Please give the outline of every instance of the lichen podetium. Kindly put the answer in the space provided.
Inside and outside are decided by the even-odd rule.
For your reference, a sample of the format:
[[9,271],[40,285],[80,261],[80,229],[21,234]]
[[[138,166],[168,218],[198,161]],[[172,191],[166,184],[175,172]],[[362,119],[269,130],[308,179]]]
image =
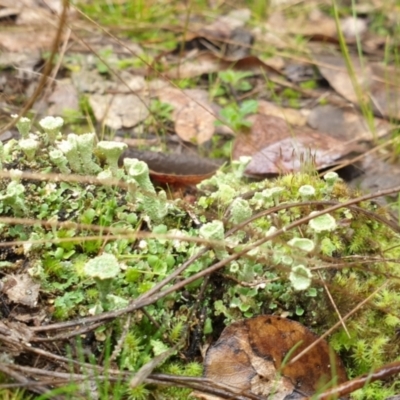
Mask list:
[[[156,189],[150,181],[148,165],[137,159],[125,159],[122,168],[115,162],[124,147],[110,142],[97,142],[95,133],[62,137],[60,119],[53,122],[48,118],[34,134],[24,118],[20,126],[22,139],[9,141],[0,150],[0,160],[4,178],[0,183],[0,239],[2,243],[20,241],[11,245],[1,262],[3,276],[18,272],[23,266],[40,286],[42,307],[49,319],[63,321],[124,307],[132,300],[144,295],[182,266],[186,266],[164,289],[199,274],[199,278],[162,296],[134,314],[118,356],[119,367],[135,372],[153,357],[171,347],[185,335],[192,338],[182,342],[180,353],[170,357],[159,369],[164,372],[199,375],[202,367],[186,361],[201,361],[198,346],[211,335],[216,338],[225,325],[237,320],[265,313],[293,317],[320,334],[339,320],[327,294],[328,289],[340,313],[344,315],[386,281],[386,286],[366,305],[345,322],[349,336],[342,327],[331,335],[330,343],[343,358],[350,376],[358,375],[397,359],[400,348],[395,333],[400,324],[399,237],[385,221],[385,212],[372,202],[362,202],[354,206],[343,207],[314,218],[314,213],[357,196],[338,177],[331,174],[322,180],[315,174],[288,174],[273,180],[250,182],[242,175],[248,159],[239,160],[198,185],[198,197],[194,204],[186,204],[183,199],[169,200],[164,191]],[[95,279],[87,274],[87,265],[93,259],[106,255],[119,263],[116,273],[106,281],[113,292],[107,294]],[[371,398],[368,391],[374,390],[374,399],[400,389],[398,382],[391,385],[375,384],[358,392],[357,398]],[[189,391],[179,388],[152,388],[174,399],[186,399]],[[200,272],[229,258],[221,268],[210,274],[206,284]],[[110,330],[116,343],[122,330],[123,322],[117,319]],[[31,219],[32,223],[8,220],[3,217]],[[144,395],[149,387],[136,388]],[[95,333],[99,339],[104,332],[103,328]],[[185,361],[178,354],[187,354]]]

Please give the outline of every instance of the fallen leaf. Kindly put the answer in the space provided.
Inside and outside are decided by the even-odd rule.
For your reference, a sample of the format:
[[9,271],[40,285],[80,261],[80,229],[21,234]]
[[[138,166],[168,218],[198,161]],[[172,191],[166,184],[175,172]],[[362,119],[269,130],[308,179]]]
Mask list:
[[187,186],[194,185],[212,176],[219,167],[219,165],[206,159],[200,157],[194,154],[167,154],[159,152],[141,151],[131,148],[124,153],[124,157],[136,158],[147,163],[150,170],[150,175],[152,179],[160,183],[164,183],[180,186]]
[[313,129],[327,133],[332,137],[342,141],[349,141],[364,140],[371,141],[377,138],[380,138],[388,134],[391,128],[391,124],[389,122],[379,118],[374,118],[374,131],[372,132],[365,119],[360,112],[358,112],[352,107],[338,107],[331,105],[318,106],[311,110],[307,122]]
[[397,79],[397,72],[395,68],[378,63],[370,63],[364,62],[361,64],[360,60],[356,58],[349,58],[359,90],[355,90],[354,85],[346,65],[345,61],[341,56],[335,55],[328,55],[314,54],[313,58],[321,73],[335,91],[353,103],[358,104],[362,101],[373,109],[375,114],[387,117],[396,118],[400,118],[400,88]]
[[323,169],[335,165],[339,159],[351,152],[352,148],[326,135],[323,135],[315,131],[310,130],[303,132],[296,133],[294,137],[286,138],[264,148],[252,156],[250,163],[246,167],[245,173],[249,175],[256,176],[274,174],[281,174],[300,171],[303,166],[310,164],[317,169]]
[[97,120],[102,122],[109,127],[116,130],[123,128],[129,128],[135,126],[147,118],[149,114],[148,104],[147,104],[146,100],[134,94],[118,94],[114,95],[108,94],[103,95],[97,93],[89,95],[89,103]]
[[50,106],[47,112],[47,115],[64,115],[66,111],[79,111],[79,97],[78,93],[76,89],[72,84],[70,79],[64,79],[60,80],[57,80],[53,91],[49,97],[48,102]]
[[258,100],[258,113],[260,114],[274,116],[278,117],[284,120],[291,125],[304,126],[307,121],[307,117],[299,110],[291,108],[280,107],[273,103],[265,100]]
[[249,156],[254,154],[261,149],[270,144],[272,144],[282,139],[290,136],[290,128],[285,120],[275,116],[258,114],[247,119],[252,123],[249,133],[239,133],[236,138],[233,145],[232,154],[233,159],[237,160],[242,156]]
[[[356,104],[358,103],[358,99],[356,91],[354,89],[352,80],[346,67],[345,61],[341,56],[335,55],[328,55],[314,54],[313,58],[321,74],[337,92],[348,100]],[[354,70],[354,74],[356,78],[361,91],[366,94],[372,83],[372,72],[370,66],[367,64],[362,66],[357,58],[355,58],[350,60]]]
[[[254,40],[252,33],[248,30],[244,28],[244,24],[250,19],[251,13],[249,9],[239,9],[232,11],[226,15],[219,17],[212,23],[199,29],[193,29],[178,41],[183,42],[183,50],[190,51],[196,49],[200,51],[209,51],[233,59],[239,59],[250,54],[250,50]],[[173,50],[171,54],[179,54],[181,59],[182,53],[182,43],[177,48]]]
[[199,89],[191,89],[181,90],[173,88],[168,88],[159,90],[158,95],[160,101],[172,105],[174,109],[172,116],[175,125],[175,129],[180,138],[186,141],[198,144],[201,144],[211,139],[214,133],[215,129],[214,123],[216,119],[212,105],[209,101],[207,92]]
[[25,350],[25,346],[30,342],[33,336],[33,332],[28,326],[23,323],[15,321],[10,321],[4,318],[0,322],[0,350],[2,355],[8,353],[15,357]]
[[257,72],[264,71],[281,75],[280,70],[283,66],[283,64],[280,59],[274,58],[263,60],[259,57],[250,55],[245,57],[234,60],[222,57],[210,52],[201,52],[196,57],[184,62],[180,63],[179,66],[170,68],[163,74],[170,79],[180,79],[196,77],[208,73],[213,73],[229,69],[251,71]]
[[[305,395],[311,395],[332,380],[334,370],[337,378],[337,383],[345,382],[347,378],[342,362],[333,352],[325,341],[320,341],[298,360],[291,365],[290,360],[319,338],[300,323],[276,316],[263,315],[253,318],[236,322],[225,328],[217,342],[209,348],[204,361],[205,372],[204,376],[209,379],[235,388],[237,393],[245,391],[250,391],[255,394],[264,396],[273,395],[273,400],[280,400],[296,392]],[[335,366],[330,365],[333,359]]]
[[26,305],[30,307],[36,307],[39,293],[40,285],[34,282],[31,277],[27,274],[20,274],[18,275],[9,275],[3,287],[2,291],[6,294],[10,301],[14,302],[14,303]]
[[237,160],[242,156],[252,156],[252,159],[246,168],[245,173],[254,176],[285,173],[299,171],[305,162],[312,162],[315,167],[319,169],[334,165],[336,161],[352,152],[359,150],[357,144],[340,141],[324,133],[305,127],[290,126],[284,119],[275,116],[258,114],[249,118],[252,123],[249,132],[240,132],[236,138],[233,146],[232,157]]

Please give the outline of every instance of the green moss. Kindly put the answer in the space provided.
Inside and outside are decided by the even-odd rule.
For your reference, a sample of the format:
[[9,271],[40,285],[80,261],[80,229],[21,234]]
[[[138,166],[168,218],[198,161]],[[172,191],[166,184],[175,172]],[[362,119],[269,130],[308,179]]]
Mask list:
[[[398,357],[399,345],[395,339],[400,313],[400,284],[397,260],[400,255],[399,236],[374,216],[385,214],[370,202],[359,203],[357,208],[342,208],[331,212],[323,218],[335,221],[328,229],[315,227],[317,219],[300,224],[293,229],[285,229],[276,237],[266,240],[269,235],[336,202],[343,202],[355,195],[339,179],[331,183],[312,174],[289,174],[274,180],[248,183],[242,175],[248,159],[233,163],[229,169],[221,170],[198,186],[200,199],[191,206],[180,200],[170,200],[156,191],[149,178],[147,165],[137,160],[125,161],[125,168],[113,171],[123,185],[110,187],[105,184],[93,184],[97,171],[104,172],[101,160],[91,153],[84,156],[90,161],[92,176],[85,176],[89,183],[73,182],[43,182],[16,178],[3,180],[0,187],[0,207],[4,216],[19,217],[23,206],[25,217],[49,222],[29,225],[1,224],[0,241],[25,240],[24,246],[11,248],[21,260],[29,259],[29,273],[39,283],[46,302],[41,306],[53,305],[47,311],[54,320],[63,320],[91,315],[100,311],[101,303],[112,309],[118,308],[148,291],[188,260],[204,249],[203,243],[189,240],[205,238],[211,242],[209,248],[183,271],[178,279],[186,279],[214,264],[256,243],[249,251],[210,276],[206,290],[202,292],[203,279],[198,277],[193,282],[147,306],[146,313],[134,313],[134,327],[129,330],[119,356],[121,368],[136,371],[155,356],[158,350],[179,342],[184,334],[196,331],[197,340],[201,342],[209,335],[217,336],[223,324],[264,313],[290,316],[321,333],[337,322],[338,318],[322,284],[324,280],[341,314],[345,315],[386,281],[386,286],[366,305],[345,323],[351,337],[340,329],[332,335],[331,343],[342,356],[351,376],[359,375]],[[58,166],[50,161],[49,155],[62,141],[56,138],[53,144],[43,141],[34,160],[26,159],[17,142],[9,145],[3,155],[3,170],[7,171],[17,164],[19,170],[61,172]],[[119,262],[120,270],[112,280],[112,298],[85,276],[84,269],[87,263],[107,252]],[[159,367],[163,371],[174,371],[178,374],[200,375],[200,364],[179,364],[176,355]],[[168,388],[166,398],[187,398],[186,389]],[[197,316],[191,316],[200,295],[204,325]],[[307,185],[315,190],[311,200],[303,201],[304,193],[300,188]],[[128,396],[145,396],[150,387],[134,388]],[[155,235],[171,235],[137,238],[134,234],[142,229]],[[9,184],[20,186],[10,203]],[[306,281],[299,285],[299,265],[305,272]],[[115,332],[121,332],[121,322],[117,320],[113,325]],[[371,390],[368,386],[359,397],[367,399]],[[306,252],[292,243],[308,243]],[[179,350],[187,352],[190,340]],[[109,232],[110,228],[120,228],[116,235]],[[5,263],[4,272],[10,267]]]

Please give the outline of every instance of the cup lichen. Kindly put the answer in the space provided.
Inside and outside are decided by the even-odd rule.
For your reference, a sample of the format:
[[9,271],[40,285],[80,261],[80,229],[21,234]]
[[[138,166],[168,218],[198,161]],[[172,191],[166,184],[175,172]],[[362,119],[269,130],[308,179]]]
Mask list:
[[[13,246],[3,262],[19,265],[29,258],[31,277],[39,284],[45,300],[41,306],[51,320],[64,320],[84,317],[105,309],[116,309],[142,296],[180,268],[180,273],[163,288],[183,285],[163,296],[163,290],[157,291],[158,300],[146,306],[147,315],[140,310],[134,314],[135,323],[128,329],[119,360],[124,368],[136,372],[154,356],[152,343],[168,338],[176,338],[181,325],[201,341],[204,335],[217,335],[221,325],[263,313],[269,313],[296,318],[321,333],[337,322],[337,315],[325,291],[327,285],[341,315],[345,315],[385,282],[385,288],[346,322],[351,339],[339,329],[332,335],[331,344],[346,357],[344,361],[354,375],[369,372],[375,365],[395,360],[400,350],[400,345],[391,339],[399,322],[400,308],[400,275],[397,261],[400,257],[400,238],[382,218],[384,210],[374,219],[377,206],[364,200],[354,208],[342,205],[353,193],[342,183],[334,182],[333,190],[327,191],[328,181],[311,174],[288,174],[273,180],[249,182],[242,176],[246,160],[236,162],[232,169],[220,170],[211,178],[198,185],[199,199],[188,205],[182,199],[170,200],[152,184],[147,164],[137,159],[126,159],[115,180],[108,162],[105,169],[95,150],[95,134],[69,135],[66,140],[56,136],[53,143],[47,142],[38,134],[40,144],[33,160],[29,160],[17,139],[4,145],[1,157],[3,171],[8,173],[12,170],[61,173],[67,176],[72,171],[87,177],[88,183],[58,179],[51,181],[6,177],[0,183],[0,208],[3,217],[25,218],[46,223],[21,224],[5,222],[0,225],[1,242],[26,243]],[[111,278],[109,270],[103,281],[99,276],[89,279],[86,271],[102,262],[114,271]],[[308,184],[316,190],[312,200],[303,204],[298,192]],[[205,281],[197,275],[218,264],[222,266]],[[314,213],[328,208],[327,200],[342,207],[316,217]],[[162,368],[173,370],[176,360],[172,358]],[[222,267],[223,261],[241,252],[241,256]],[[2,269],[3,274],[15,272],[5,263]],[[196,310],[197,298],[201,304],[201,319]],[[120,321],[115,321],[115,331],[121,332]],[[105,292],[111,283],[113,294]],[[199,320],[208,321],[204,329]],[[310,221],[298,222],[308,216]],[[192,311],[196,316],[189,320]]]
[[110,291],[112,284],[114,280],[120,272],[121,268],[119,263],[117,259],[113,254],[104,253],[101,255],[96,257],[89,260],[84,266],[83,271],[84,275],[88,277],[93,279],[96,283],[99,293],[100,299],[103,309],[108,310],[108,304]]
[[100,155],[105,158],[105,160],[113,174],[116,175],[118,170],[118,163],[121,156],[124,150],[126,150],[127,146],[125,143],[116,142],[108,141],[101,141],[97,143],[96,148]]

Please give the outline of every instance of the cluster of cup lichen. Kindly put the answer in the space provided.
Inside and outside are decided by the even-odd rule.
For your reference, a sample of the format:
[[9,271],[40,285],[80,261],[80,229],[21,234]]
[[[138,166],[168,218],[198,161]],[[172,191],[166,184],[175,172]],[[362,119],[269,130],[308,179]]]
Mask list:
[[[6,143],[0,150],[1,169],[9,175],[0,185],[0,213],[4,216],[36,220],[34,224],[2,223],[0,229],[1,241],[23,241],[9,252],[10,258],[1,262],[4,272],[14,271],[28,259],[30,275],[41,285],[41,300],[51,306],[52,318],[62,320],[121,308],[150,289],[206,245],[178,238],[203,238],[209,242],[207,252],[197,258],[178,279],[185,279],[234,254],[282,228],[280,235],[257,246],[211,275],[199,307],[205,322],[201,327],[188,318],[197,298],[202,280],[197,280],[147,307],[145,313],[136,314],[134,327],[128,332],[121,353],[121,366],[133,371],[179,340],[186,325],[203,335],[217,335],[222,326],[236,320],[264,313],[290,316],[321,332],[337,322],[338,317],[326,293],[329,288],[340,313],[345,314],[391,276],[386,287],[346,323],[350,337],[341,329],[330,340],[337,351],[348,354],[347,362],[351,374],[359,374],[397,357],[398,346],[395,340],[396,328],[400,323],[400,304],[397,265],[399,239],[386,225],[359,210],[344,208],[317,217],[288,231],[284,227],[329,205],[329,201],[343,202],[353,194],[335,173],[329,173],[322,179],[310,174],[289,174],[278,179],[249,183],[243,176],[247,160],[236,161],[227,171],[218,171],[212,178],[200,183],[198,201],[190,207],[181,200],[167,200],[164,190],[156,190],[150,180],[148,167],[143,161],[126,158],[120,168],[118,162],[126,146],[118,142],[97,141],[94,133],[80,135],[70,134],[64,139],[60,132],[63,119],[48,117],[39,122],[42,130],[32,133],[29,119],[21,119],[17,125],[22,138]],[[40,180],[40,173],[56,173],[68,178],[71,173],[84,177],[86,181],[61,179]],[[134,234],[142,229],[150,233],[174,235],[175,239],[150,237],[139,239]],[[371,202],[358,205],[371,213],[379,211]],[[124,235],[109,237],[109,227],[120,228]],[[24,172],[38,172],[38,179],[23,176]],[[165,364],[168,371],[175,364]]]
[[[297,318],[320,334],[339,321],[338,312],[343,317],[381,285],[385,285],[369,302],[343,324],[346,328],[339,328],[330,338],[331,344],[344,358],[350,376],[358,376],[399,357],[398,328],[400,324],[400,273],[399,269],[400,237],[378,217],[388,217],[383,209],[371,202],[363,202],[354,207],[345,207],[317,217],[290,230],[284,228],[305,216],[312,217],[316,212],[331,205],[346,201],[356,196],[334,173],[327,173],[322,180],[317,175],[303,174],[289,174],[274,180],[244,185],[238,175],[243,165],[239,165],[239,169],[228,173],[219,172],[213,177],[200,185],[207,193],[199,199],[198,205],[206,209],[216,209],[225,224],[213,222],[213,239],[225,240],[229,254],[242,250],[244,242],[247,246],[280,229],[282,233],[277,237],[252,249],[244,256],[230,263],[223,273],[223,289],[216,292],[219,298],[214,301],[214,314],[224,316],[225,323],[263,313],[275,313]],[[399,383],[393,383],[390,388],[378,382],[355,393],[354,398],[383,399],[400,389]],[[216,256],[220,258],[221,249],[216,247]],[[333,300],[328,299],[328,290]]]

